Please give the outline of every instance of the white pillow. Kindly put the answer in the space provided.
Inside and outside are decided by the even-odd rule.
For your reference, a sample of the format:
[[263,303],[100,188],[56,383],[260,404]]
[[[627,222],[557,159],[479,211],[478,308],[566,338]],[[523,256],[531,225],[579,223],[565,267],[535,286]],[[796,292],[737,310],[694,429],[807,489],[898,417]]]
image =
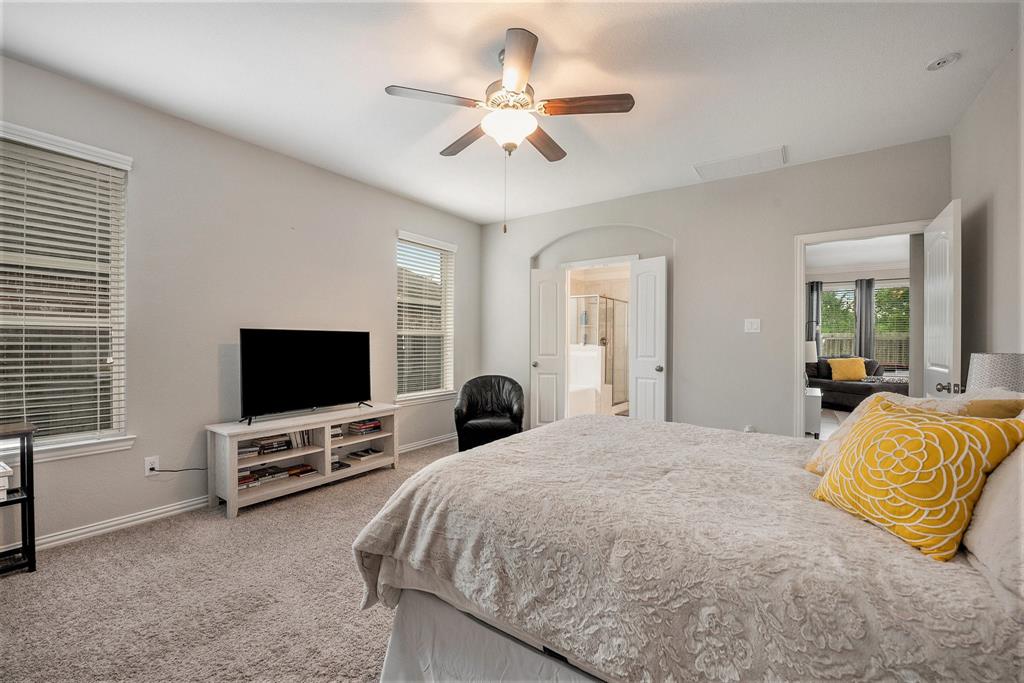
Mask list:
[[[963,539],[963,544],[991,574],[999,583],[1012,592],[1019,598],[1024,599],[1024,568],[1022,542],[1022,527],[1024,523],[1024,508],[1022,498],[1024,487],[1024,445],[1021,445],[996,468],[989,476],[973,513],[972,519]],[[1024,419],[1024,412],[1019,417]]]
[[888,400],[898,405],[958,415],[967,409],[967,404],[975,400],[1005,400],[1024,399],[1024,394],[1004,389],[999,388],[978,390],[969,393],[959,394],[949,398],[921,398],[909,397],[899,394],[884,392],[873,394],[862,401],[832,434],[823,442],[805,465],[805,470],[823,476],[839,455],[842,442],[852,429],[854,425],[873,405],[882,400]]

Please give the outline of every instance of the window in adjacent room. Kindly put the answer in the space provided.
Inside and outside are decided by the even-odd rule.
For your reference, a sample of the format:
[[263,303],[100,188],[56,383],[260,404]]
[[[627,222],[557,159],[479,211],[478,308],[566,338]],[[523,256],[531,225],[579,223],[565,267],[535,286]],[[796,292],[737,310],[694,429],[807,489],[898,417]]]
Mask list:
[[825,283],[821,299],[821,320],[822,356],[833,357],[853,354],[856,325],[855,292],[854,283]]
[[874,289],[874,356],[885,369],[887,374],[905,374],[909,372],[910,345],[910,296],[909,283],[905,280],[877,280]]
[[0,423],[27,421],[37,426],[37,438],[43,442],[121,435],[125,429],[125,314],[124,245],[126,170],[4,139],[0,141],[0,374]]
[[454,246],[401,232],[397,245],[397,393],[400,400],[454,391],[454,273],[455,257]]

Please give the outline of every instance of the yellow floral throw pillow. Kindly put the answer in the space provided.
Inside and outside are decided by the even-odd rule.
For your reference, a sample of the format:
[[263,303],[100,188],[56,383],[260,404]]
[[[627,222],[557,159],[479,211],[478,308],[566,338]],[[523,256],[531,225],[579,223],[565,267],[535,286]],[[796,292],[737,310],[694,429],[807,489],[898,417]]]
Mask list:
[[839,457],[824,475],[815,492],[814,497],[882,527],[934,559],[946,561],[955,555],[988,474],[1024,440],[1024,420],[977,418],[907,408],[883,399],[874,405],[853,428],[842,444]]

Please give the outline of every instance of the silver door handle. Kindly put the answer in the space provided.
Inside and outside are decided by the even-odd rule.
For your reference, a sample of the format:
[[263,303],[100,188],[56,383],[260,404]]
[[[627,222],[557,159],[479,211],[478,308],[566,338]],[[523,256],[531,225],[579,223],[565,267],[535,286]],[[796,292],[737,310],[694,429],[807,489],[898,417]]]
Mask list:
[[660,372],[659,373],[664,371],[664,367],[662,365],[658,365],[654,368],[656,372]]
[[535,361],[531,362],[531,367],[535,367],[534,368],[538,367],[539,364],[538,361]]
[[941,393],[942,392],[947,392],[952,393],[951,384],[947,382],[946,384],[940,383],[936,384],[936,391]]

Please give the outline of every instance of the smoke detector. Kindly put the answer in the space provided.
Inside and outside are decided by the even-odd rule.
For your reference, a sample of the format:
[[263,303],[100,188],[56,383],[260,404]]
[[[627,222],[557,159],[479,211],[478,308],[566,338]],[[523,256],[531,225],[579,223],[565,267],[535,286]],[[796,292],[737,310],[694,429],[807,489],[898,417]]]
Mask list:
[[953,52],[939,58],[928,64],[927,69],[929,71],[936,71],[952,64],[959,60],[962,55],[958,52]]

